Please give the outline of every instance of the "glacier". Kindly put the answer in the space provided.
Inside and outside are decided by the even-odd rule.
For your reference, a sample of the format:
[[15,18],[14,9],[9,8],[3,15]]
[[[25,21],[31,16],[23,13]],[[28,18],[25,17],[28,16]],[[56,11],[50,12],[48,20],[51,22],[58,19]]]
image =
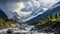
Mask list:
[[[20,1],[16,0],[18,1],[14,0],[16,1],[10,0],[9,1],[4,4],[5,3],[1,3],[4,1],[0,2],[0,9],[4,11],[3,12],[8,16],[8,19],[16,20],[16,21],[21,23],[25,23],[25,22],[30,20],[41,14],[42,14],[51,7],[55,4],[60,1],[60,0],[27,0],[29,1],[21,0]],[[12,2],[11,3],[11,1],[12,1]]]

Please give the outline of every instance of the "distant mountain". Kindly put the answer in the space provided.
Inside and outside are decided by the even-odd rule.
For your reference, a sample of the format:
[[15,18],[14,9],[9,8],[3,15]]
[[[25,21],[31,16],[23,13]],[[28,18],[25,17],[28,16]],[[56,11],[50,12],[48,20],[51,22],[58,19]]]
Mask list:
[[33,23],[39,20],[42,20],[48,18],[48,16],[52,15],[53,14],[60,13],[60,2],[58,2],[58,3],[54,5],[45,12],[43,14],[39,15],[36,17],[26,22],[26,23],[29,22],[28,24]]
[[4,12],[0,9],[0,17],[5,18],[3,19],[8,19]]

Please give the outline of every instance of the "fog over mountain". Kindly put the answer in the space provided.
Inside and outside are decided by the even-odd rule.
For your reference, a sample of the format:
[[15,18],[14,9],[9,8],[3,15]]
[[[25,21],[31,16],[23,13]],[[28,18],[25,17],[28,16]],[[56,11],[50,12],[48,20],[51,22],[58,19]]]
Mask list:
[[0,8],[8,17],[8,19],[12,19],[17,21],[23,23],[30,20],[43,13],[49,8],[55,4],[60,1],[60,0],[0,0]]

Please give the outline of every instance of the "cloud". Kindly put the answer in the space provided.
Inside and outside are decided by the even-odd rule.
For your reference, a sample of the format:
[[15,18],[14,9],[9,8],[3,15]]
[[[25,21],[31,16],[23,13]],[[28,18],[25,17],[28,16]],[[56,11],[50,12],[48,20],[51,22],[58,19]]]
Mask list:
[[19,2],[26,2],[30,0],[0,0],[0,5],[3,4],[1,5],[8,3]]
[[3,12],[9,17],[7,18],[11,18],[15,15],[14,14],[10,14],[16,12],[18,14],[19,11],[20,13],[20,9],[24,7],[22,2],[18,2],[16,3],[7,3],[4,5],[0,6],[1,10],[5,11]]
[[[0,6],[1,10],[3,10],[3,12],[7,15],[9,19],[14,18],[12,17],[16,16],[14,13],[18,13],[16,14],[20,17],[18,18],[17,16],[18,19],[20,18],[21,19],[24,17],[24,18],[28,15],[32,13],[30,12],[25,12],[19,11],[24,7],[23,2],[19,1],[21,2],[14,2],[14,1],[10,3],[11,0],[5,4],[1,5]],[[27,1],[28,0],[26,0],[26,1]]]

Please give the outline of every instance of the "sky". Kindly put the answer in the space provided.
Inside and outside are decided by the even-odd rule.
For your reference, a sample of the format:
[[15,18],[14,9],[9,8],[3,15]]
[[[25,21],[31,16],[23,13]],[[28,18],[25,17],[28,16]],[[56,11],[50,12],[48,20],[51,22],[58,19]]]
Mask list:
[[[27,21],[41,14],[47,10],[47,9],[55,4],[59,1],[60,1],[60,0],[0,0],[0,9],[4,11],[3,12],[8,16],[9,19],[15,18],[13,17],[15,16],[22,21]],[[39,11],[42,9],[44,11]],[[16,14],[15,15],[15,13],[16,13]],[[17,15],[18,15],[18,16],[17,17]]]

